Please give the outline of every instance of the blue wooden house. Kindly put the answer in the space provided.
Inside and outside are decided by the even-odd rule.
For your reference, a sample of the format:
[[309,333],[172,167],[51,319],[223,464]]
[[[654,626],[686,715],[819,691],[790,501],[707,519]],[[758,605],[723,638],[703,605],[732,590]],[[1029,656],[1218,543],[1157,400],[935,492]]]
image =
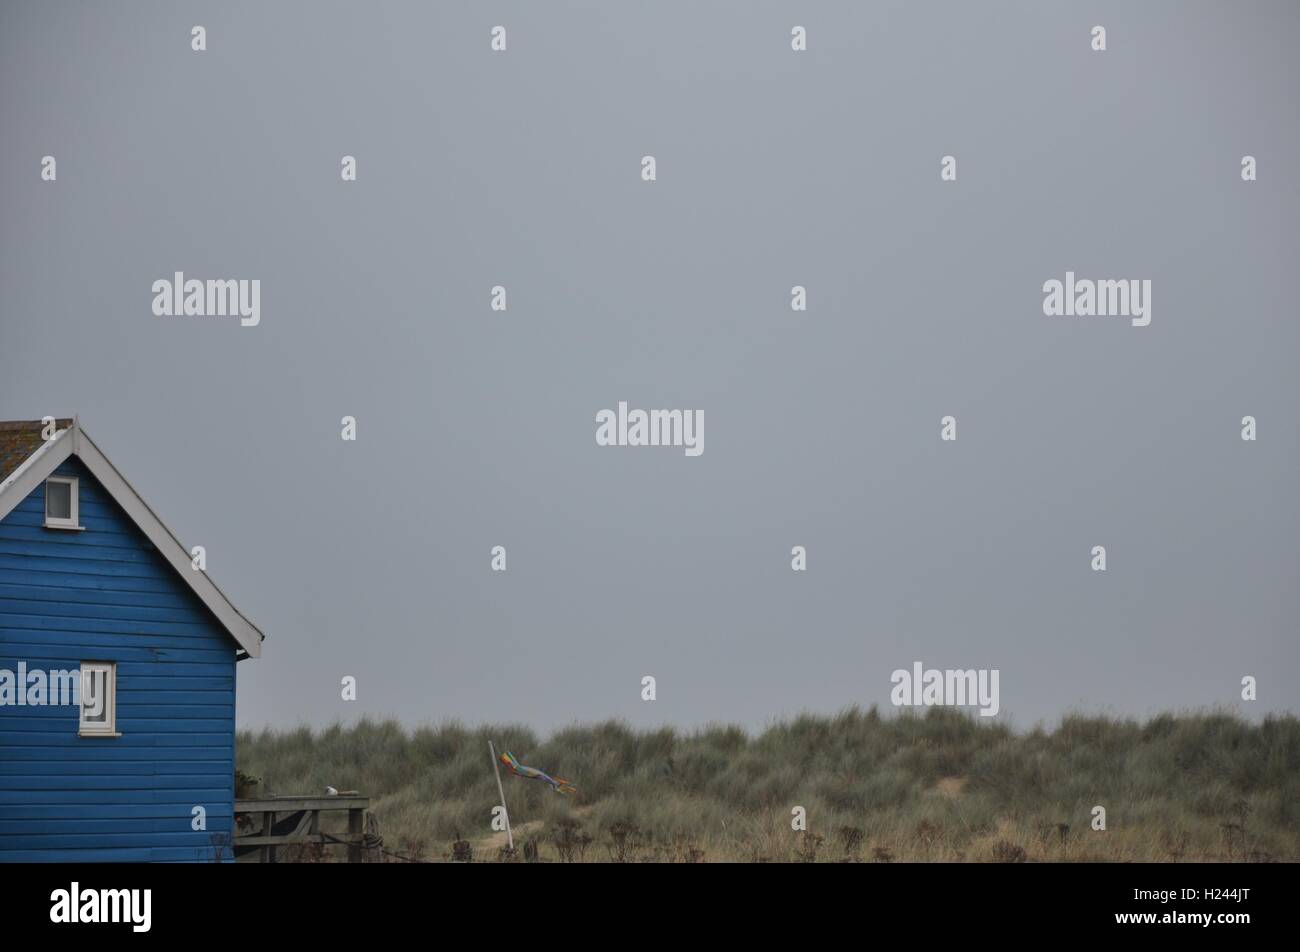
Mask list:
[[234,820],[235,681],[237,661],[260,654],[263,635],[237,610],[80,427],[75,419],[0,423],[0,862],[97,861],[229,861]]

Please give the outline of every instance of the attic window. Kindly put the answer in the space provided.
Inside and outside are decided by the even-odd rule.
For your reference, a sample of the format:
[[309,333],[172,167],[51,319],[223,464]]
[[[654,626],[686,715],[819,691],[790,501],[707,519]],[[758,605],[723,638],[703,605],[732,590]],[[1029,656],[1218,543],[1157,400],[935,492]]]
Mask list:
[[82,529],[79,523],[79,509],[78,498],[79,480],[74,477],[51,477],[46,480],[45,489],[45,528]]

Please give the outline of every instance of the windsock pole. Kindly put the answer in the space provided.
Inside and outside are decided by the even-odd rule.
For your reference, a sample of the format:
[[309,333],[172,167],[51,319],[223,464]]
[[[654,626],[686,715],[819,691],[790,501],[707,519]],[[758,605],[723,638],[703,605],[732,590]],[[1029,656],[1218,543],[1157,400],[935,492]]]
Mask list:
[[489,739],[489,746],[497,784],[502,806],[503,816],[504,817],[509,849],[513,851],[513,840],[499,768],[499,762],[495,750],[493,742]]

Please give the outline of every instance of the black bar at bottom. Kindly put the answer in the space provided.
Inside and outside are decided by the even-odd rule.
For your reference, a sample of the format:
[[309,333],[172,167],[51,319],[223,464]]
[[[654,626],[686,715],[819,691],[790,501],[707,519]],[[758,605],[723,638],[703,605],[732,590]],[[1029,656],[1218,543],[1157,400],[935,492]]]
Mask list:
[[1212,936],[1217,941],[1283,928],[1292,915],[1293,864],[1017,864],[1003,865],[943,864],[694,865],[646,864],[323,864],[148,866],[90,865],[12,865],[1,871],[0,908],[7,942],[34,934],[176,939],[208,934],[224,942],[264,939],[286,930],[297,940],[375,941],[377,927],[391,937],[416,928],[446,938],[455,922],[474,928],[497,921],[505,939],[524,920],[557,941],[583,941],[629,928],[661,935],[756,934],[788,924],[813,933],[846,927],[885,935],[920,928],[927,941],[943,937],[1079,936],[1122,933]]

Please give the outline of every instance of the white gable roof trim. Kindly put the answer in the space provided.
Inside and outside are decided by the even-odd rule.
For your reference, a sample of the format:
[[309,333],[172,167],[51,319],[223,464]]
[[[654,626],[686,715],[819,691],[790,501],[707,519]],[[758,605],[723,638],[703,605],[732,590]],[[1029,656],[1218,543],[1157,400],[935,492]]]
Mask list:
[[248,656],[260,657],[263,634],[241,614],[205,572],[193,569],[190,553],[97,447],[75,421],[72,427],[60,431],[27,459],[0,485],[0,520],[6,516],[70,456],[76,456],[99,481],[115,501],[144,533],[162,556],[211,611]]

